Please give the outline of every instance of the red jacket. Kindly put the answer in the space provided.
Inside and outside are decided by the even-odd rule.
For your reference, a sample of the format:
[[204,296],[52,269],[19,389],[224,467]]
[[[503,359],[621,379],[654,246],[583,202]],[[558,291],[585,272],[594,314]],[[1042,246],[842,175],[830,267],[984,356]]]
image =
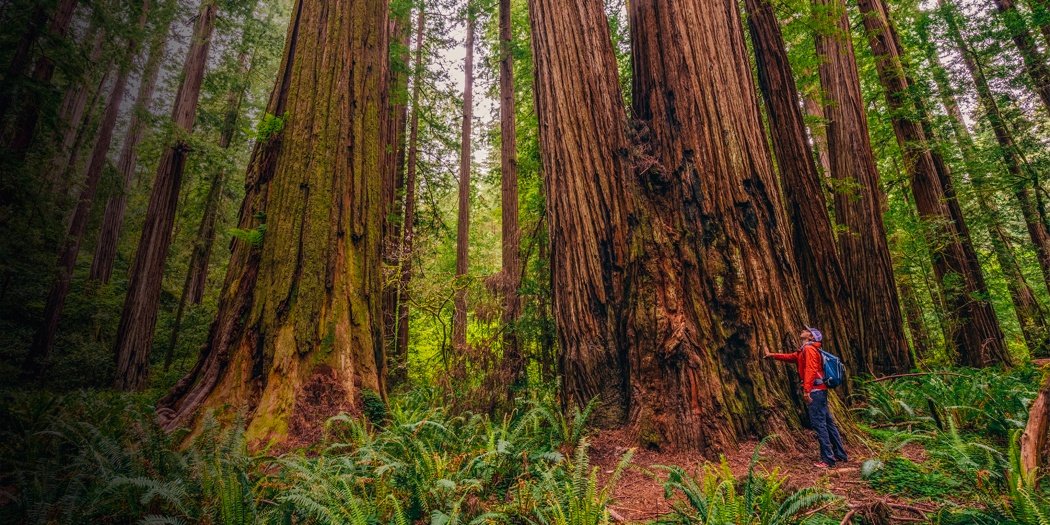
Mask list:
[[[804,393],[809,393],[815,390],[827,390],[827,386],[823,384],[823,368],[822,357],[819,350],[821,346],[821,342],[809,342],[798,351],[791,353],[774,353],[769,355],[776,360],[796,363],[801,380]],[[816,379],[821,379],[821,383],[815,384]]]

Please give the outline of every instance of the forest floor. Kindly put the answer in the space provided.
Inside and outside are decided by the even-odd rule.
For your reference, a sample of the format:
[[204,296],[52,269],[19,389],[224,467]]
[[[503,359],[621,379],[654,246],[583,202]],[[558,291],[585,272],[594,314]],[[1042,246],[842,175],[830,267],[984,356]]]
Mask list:
[[[806,487],[821,487],[844,500],[813,510],[817,512],[837,508],[842,516],[852,509],[863,510],[880,507],[891,514],[891,523],[908,523],[926,520],[924,513],[936,511],[937,503],[919,502],[877,492],[865,481],[861,479],[860,468],[864,461],[877,455],[862,445],[847,447],[851,455],[850,461],[827,471],[812,467],[817,458],[815,442],[813,451],[779,450],[770,445],[763,446],[755,472],[768,474],[776,470],[778,474],[787,478],[785,486],[789,491]],[[639,449],[615,488],[615,499],[611,507],[614,521],[633,523],[649,522],[671,512],[671,502],[664,497],[663,483],[667,476],[658,466],[679,466],[694,475],[711,462],[695,452],[667,452]],[[632,446],[632,439],[623,431],[612,430],[597,433],[591,436],[591,459],[604,478],[611,475],[625,452]],[[725,455],[725,459],[737,479],[746,475],[757,442],[745,442],[735,451]],[[902,456],[918,463],[926,462],[926,452],[921,445],[908,444],[901,451]]]

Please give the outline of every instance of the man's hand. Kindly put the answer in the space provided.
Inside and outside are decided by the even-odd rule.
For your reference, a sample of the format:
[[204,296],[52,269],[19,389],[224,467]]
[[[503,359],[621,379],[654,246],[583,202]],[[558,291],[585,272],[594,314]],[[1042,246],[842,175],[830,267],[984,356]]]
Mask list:
[[764,349],[762,357],[766,359],[771,359],[773,354],[769,352],[770,351]]
[[812,403],[812,398],[810,394],[806,392],[803,396],[804,401],[807,405]]

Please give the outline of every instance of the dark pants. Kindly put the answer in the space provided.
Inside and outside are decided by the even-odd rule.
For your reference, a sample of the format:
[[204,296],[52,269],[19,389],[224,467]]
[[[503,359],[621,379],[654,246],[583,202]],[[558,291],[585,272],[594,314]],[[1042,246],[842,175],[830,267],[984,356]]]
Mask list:
[[829,466],[833,465],[836,461],[846,461],[848,457],[844,449],[839,431],[830,413],[828,406],[828,392],[824,390],[818,390],[811,393],[812,402],[807,405],[808,414],[812,426],[816,433],[817,440],[819,444],[821,460]]

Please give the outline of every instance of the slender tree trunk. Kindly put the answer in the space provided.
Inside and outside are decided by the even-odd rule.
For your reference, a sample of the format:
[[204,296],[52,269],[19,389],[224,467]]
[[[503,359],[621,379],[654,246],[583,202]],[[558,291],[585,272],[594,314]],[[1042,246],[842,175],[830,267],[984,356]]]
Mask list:
[[499,0],[499,19],[500,59],[499,72],[501,144],[501,179],[502,193],[501,206],[502,244],[503,304],[504,344],[503,366],[508,375],[508,400],[525,376],[524,363],[517,333],[517,321],[520,316],[521,304],[519,293],[521,273],[517,148],[515,95],[514,84],[510,0]]
[[810,325],[821,327],[829,336],[826,340],[828,349],[844,357],[854,373],[868,372],[855,366],[864,363],[877,363],[884,366],[874,371],[881,374],[897,373],[911,368],[911,361],[907,346],[887,359],[877,355],[865,355],[864,349],[858,345],[852,322],[860,317],[855,314],[836,246],[834,234],[820,182],[820,178],[807,137],[794,77],[776,16],[771,5],[766,0],[746,0],[747,18],[756,59],[759,83],[768,115],[773,147],[787,204],[789,222],[792,227],[792,244],[803,290]]
[[119,238],[124,221],[128,197],[138,161],[138,147],[148,127],[149,110],[165,53],[170,25],[173,18],[169,16],[158,28],[150,44],[149,53],[143,71],[127,131],[116,166],[121,178],[120,191],[108,198],[105,209],[90,272],[90,278],[97,281],[108,283],[111,277],[116,258]]
[[475,23],[473,11],[468,0],[466,49],[465,60],[465,83],[463,103],[459,176],[459,194],[457,232],[456,279],[455,288],[453,328],[453,345],[456,350],[464,348],[467,341],[466,333],[467,327],[467,291],[466,278],[469,266],[468,255],[469,244],[471,151],[473,108],[473,52]]
[[384,161],[384,201],[388,210],[385,214],[389,217],[384,238],[384,266],[389,269],[390,277],[384,279],[383,302],[383,355],[376,357],[381,358],[384,382],[390,375],[388,357],[394,357],[399,332],[400,270],[402,254],[402,235],[404,207],[402,203],[405,181],[404,169],[406,153],[407,91],[411,21],[411,12],[399,13],[392,12],[389,21],[391,44],[397,43],[397,58],[391,50],[391,65],[388,69],[389,93],[391,112],[384,139],[386,157]]
[[580,0],[531,0],[530,4],[536,75],[537,109],[551,233],[552,288],[561,350],[565,402],[582,404],[599,395],[598,422],[607,425],[627,423],[643,445],[693,448],[711,455],[746,438],[775,432],[789,441],[800,424],[784,370],[759,362],[760,349],[785,345],[805,314],[786,223],[762,129],[736,3],[722,0],[641,0],[630,3],[634,108],[641,121],[628,125],[618,85],[617,68],[601,3]]
[[[45,53],[37,59],[31,78],[37,89],[29,91],[25,96],[23,104],[10,135],[10,139],[8,143],[8,155],[17,162],[22,160],[34,138],[42,109],[44,98],[40,91],[50,84],[55,68],[55,61]],[[74,12],[79,0],[59,0],[55,10],[51,17],[48,30],[52,37],[59,40],[65,38],[73,18]]]
[[865,360],[851,365],[852,371],[873,374],[883,371],[905,368],[910,365],[907,340],[905,336],[883,219],[885,197],[882,191],[869,137],[868,126],[844,0],[813,0],[813,10],[826,18],[814,22],[830,30],[816,32],[814,36],[824,103],[831,176],[836,183],[834,209],[836,222],[843,228],[838,237],[840,254],[854,306],[854,326],[858,333],[856,342]]
[[61,161],[61,171],[50,176],[53,180],[49,182],[56,189],[60,187],[65,188],[58,193],[65,197],[71,188],[75,188],[76,177],[83,164],[82,157],[88,153],[87,149],[91,145],[105,109],[105,88],[113,71],[109,64],[99,66],[104,71],[92,91],[86,105],[86,109],[76,130],[71,144],[68,150],[61,152],[60,156],[65,158]]
[[117,370],[114,386],[122,390],[139,390],[145,388],[165,262],[169,248],[181,180],[189,150],[188,137],[192,132],[217,11],[217,3],[213,0],[202,0],[183,70],[182,82],[176,96],[172,114],[172,119],[176,135],[161,154],[143,228],[131,273],[131,278],[118,329],[116,351]]
[[968,178],[978,194],[977,205],[988,223],[987,228],[996,258],[1004,275],[1015,311],[1025,340],[1033,354],[1046,352],[1049,337],[1046,313],[1036,298],[1034,291],[1021,271],[1010,242],[999,219],[1000,212],[992,208],[996,191],[988,184],[986,173],[977,158],[977,150],[954,94],[954,90],[933,44],[926,33],[920,33],[925,53],[930,64],[940,99],[945,110],[967,169]]
[[1050,70],[1048,66],[1046,57],[1040,52],[1023,16],[1019,13],[1013,0],[991,0],[998,12],[1005,27],[1022,58],[1024,69],[1032,84],[1032,88],[1037,94],[1047,111],[1050,112]]
[[948,31],[949,38],[957,48],[962,57],[965,67],[974,83],[980,105],[998,143],[1007,171],[1015,182],[1014,196],[1021,210],[1031,239],[1036,251],[1046,286],[1050,289],[1050,230],[1040,218],[1032,197],[1028,181],[1035,179],[1030,175],[1031,169],[1024,161],[1000,111],[994,95],[989,85],[979,58],[962,34],[957,13],[952,5],[943,0],[939,0],[938,4],[941,9]]
[[88,98],[93,98],[102,86],[99,82],[105,80],[109,68],[98,67],[106,37],[105,28],[94,28],[95,33],[92,39],[92,49],[88,57],[91,72],[85,72],[80,81],[76,82],[67,89],[59,112],[59,121],[63,124],[59,134],[60,138],[53,153],[49,168],[44,175],[54,191],[64,190],[72,181],[60,177],[69,173],[71,154],[79,146],[80,139],[91,120],[86,113]]
[[[70,288],[75,265],[87,226],[91,209],[111,144],[130,71],[130,64],[121,66],[110,93],[97,135],[95,145],[85,174],[84,181],[64,242],[58,253],[57,274],[47,297],[42,323],[35,334],[23,368],[25,372],[35,375],[45,366],[52,349],[59,322]],[[149,9],[148,0],[142,6],[137,28],[140,32],[145,26]],[[137,53],[138,39],[134,36],[129,39],[126,54],[128,61]]]
[[384,230],[382,120],[389,111],[386,100],[388,53],[387,1],[383,0],[333,0],[326,4],[299,0],[294,7],[283,59],[267,112],[285,118],[281,132],[257,143],[246,176],[246,196],[240,212],[240,228],[258,228],[257,214],[265,213],[267,227],[261,245],[235,240],[218,312],[207,343],[194,369],[158,404],[158,418],[166,429],[195,424],[196,415],[210,408],[231,415],[240,410],[246,417],[248,442],[254,446],[291,440],[306,440],[322,431],[323,421],[341,411],[361,412],[363,391],[370,390],[385,396],[375,357],[382,350],[381,251]]
[[937,236],[931,244],[935,272],[948,306],[952,333],[951,340],[956,351],[959,364],[980,367],[1009,362],[1003,336],[996,315],[988,298],[988,291],[960,211],[950,209],[955,196],[944,187],[950,178],[945,165],[931,146],[922,122],[909,116],[913,114],[924,115],[924,108],[911,99],[909,82],[903,68],[902,51],[891,26],[885,4],[880,0],[858,0],[859,6],[891,115],[894,131],[903,154],[917,208],[922,219],[934,226]]
[[[196,233],[185,279],[164,361],[164,370],[168,370],[172,361],[180,333],[184,313],[187,305],[198,305],[202,302],[206,289],[211,256],[213,252],[221,204],[227,181],[227,169],[224,165],[213,173],[201,220]],[[248,88],[254,54],[250,49],[248,42],[242,42],[242,49],[238,57],[240,83],[232,87],[227,93],[223,124],[220,133],[218,146],[221,151],[229,150],[235,133],[243,99]]]
[[902,272],[898,284],[901,301],[911,338],[912,346],[917,359],[921,359],[929,356],[932,345],[921,307],[910,275],[906,272]]
[[389,379],[388,386],[392,388],[405,383],[408,378],[409,310],[408,297],[408,288],[412,275],[414,230],[418,161],[418,143],[421,87],[424,80],[424,55],[423,34],[425,19],[424,9],[419,7],[416,16],[415,41],[415,57],[412,76],[411,113],[408,132],[404,212],[399,262],[400,269],[397,304],[397,338],[388,368]]
[[813,121],[808,127],[809,135],[818,159],[822,175],[828,178],[831,174],[831,165],[827,142],[826,122],[818,86],[814,89],[806,92],[803,97],[806,114]]

